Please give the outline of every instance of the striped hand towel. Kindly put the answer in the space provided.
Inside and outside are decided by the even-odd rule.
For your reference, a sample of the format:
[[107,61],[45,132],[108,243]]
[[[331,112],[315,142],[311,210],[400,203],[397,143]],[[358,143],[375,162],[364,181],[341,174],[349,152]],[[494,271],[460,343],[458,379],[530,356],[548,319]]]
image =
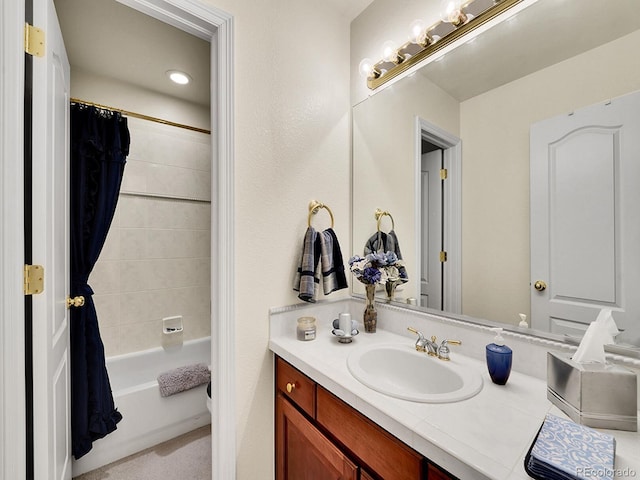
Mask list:
[[319,262],[320,254],[320,239],[315,229],[310,226],[306,231],[304,239],[302,252],[294,281],[293,289],[299,292],[298,298],[311,303],[315,303],[315,285],[319,283],[319,278],[316,274],[316,269]]
[[321,247],[321,264],[323,287],[324,294],[327,295],[335,291],[348,287],[346,277],[344,263],[339,243],[336,235],[333,229],[329,228],[322,232],[320,245]]

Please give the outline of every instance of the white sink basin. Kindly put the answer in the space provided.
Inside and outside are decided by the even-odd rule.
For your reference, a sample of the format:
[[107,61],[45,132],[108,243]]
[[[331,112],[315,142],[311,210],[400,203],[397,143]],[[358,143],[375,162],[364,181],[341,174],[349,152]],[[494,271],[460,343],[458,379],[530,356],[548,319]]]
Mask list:
[[474,396],[482,389],[483,381],[481,375],[470,367],[461,365],[454,361],[443,361],[416,351],[412,345],[396,344],[383,344],[356,348],[347,359],[348,369],[355,378],[365,385],[383,394],[410,401],[428,403],[444,403],[460,401]]

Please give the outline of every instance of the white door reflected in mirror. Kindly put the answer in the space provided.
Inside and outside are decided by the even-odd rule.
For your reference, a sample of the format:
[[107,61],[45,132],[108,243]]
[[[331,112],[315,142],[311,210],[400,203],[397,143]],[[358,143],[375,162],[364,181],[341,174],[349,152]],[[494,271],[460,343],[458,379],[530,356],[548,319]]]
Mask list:
[[[531,319],[533,328],[580,337],[602,308],[613,308],[615,321],[622,331],[617,342],[639,342],[630,329],[640,316],[640,253],[637,242],[640,237],[640,193],[637,186],[640,175],[640,114],[640,91],[537,123],[531,127],[531,273],[532,277],[531,302]],[[549,279],[546,288],[538,288],[537,278]]]

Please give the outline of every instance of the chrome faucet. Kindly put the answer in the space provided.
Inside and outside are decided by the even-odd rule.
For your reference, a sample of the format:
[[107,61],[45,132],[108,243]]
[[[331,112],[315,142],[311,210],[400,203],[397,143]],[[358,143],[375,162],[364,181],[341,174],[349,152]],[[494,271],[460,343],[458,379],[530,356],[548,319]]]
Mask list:
[[450,360],[449,354],[450,350],[447,344],[456,345],[461,345],[461,341],[455,340],[443,340],[439,346],[436,342],[436,336],[432,336],[430,340],[425,337],[423,333],[411,327],[406,328],[413,333],[418,335],[415,345],[416,351],[425,352],[430,356],[436,356],[440,359],[446,361]]
[[418,339],[416,340],[415,347],[417,351],[424,352],[431,356],[437,356],[438,345],[437,345],[435,336],[432,336],[430,340],[425,337],[422,332],[418,331],[412,327],[406,328],[413,333],[418,334]]

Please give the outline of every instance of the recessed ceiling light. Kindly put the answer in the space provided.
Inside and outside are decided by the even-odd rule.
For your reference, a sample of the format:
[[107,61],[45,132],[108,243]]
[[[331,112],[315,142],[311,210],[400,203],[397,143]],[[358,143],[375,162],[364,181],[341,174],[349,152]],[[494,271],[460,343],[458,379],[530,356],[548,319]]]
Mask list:
[[182,85],[186,85],[187,84],[191,81],[191,77],[187,74],[183,72],[175,70],[170,70],[166,72],[166,73],[171,80],[175,83]]

